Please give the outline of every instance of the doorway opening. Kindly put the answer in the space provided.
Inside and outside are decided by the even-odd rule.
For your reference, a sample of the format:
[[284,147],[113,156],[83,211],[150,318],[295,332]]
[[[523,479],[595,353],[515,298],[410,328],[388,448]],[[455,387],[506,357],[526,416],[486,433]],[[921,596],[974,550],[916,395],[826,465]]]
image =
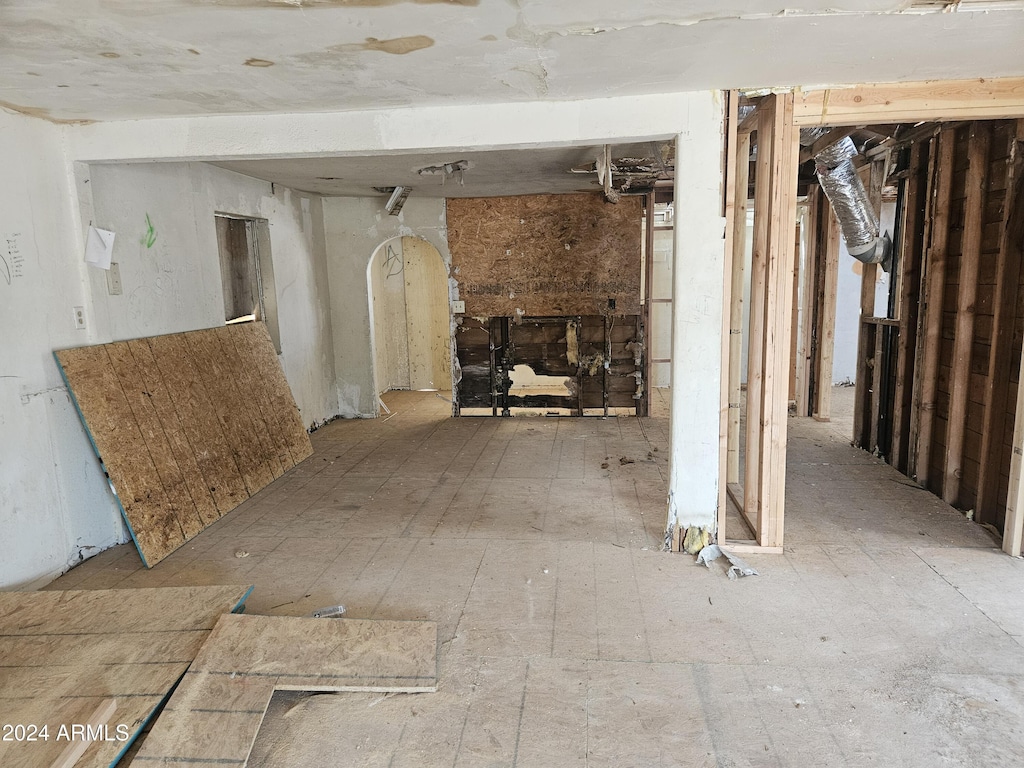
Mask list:
[[451,331],[448,295],[448,271],[441,255],[433,245],[418,237],[404,236],[391,239],[380,245],[370,259],[367,277],[371,302],[371,333],[377,395],[392,390],[432,390],[449,393],[451,386]]

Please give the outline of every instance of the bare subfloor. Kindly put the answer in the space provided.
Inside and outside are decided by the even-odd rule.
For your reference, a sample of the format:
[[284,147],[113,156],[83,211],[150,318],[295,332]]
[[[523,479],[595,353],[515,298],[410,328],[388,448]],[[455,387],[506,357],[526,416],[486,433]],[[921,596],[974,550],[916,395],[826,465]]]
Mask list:
[[[849,447],[843,420],[827,424],[791,418],[785,555],[749,556],[761,575],[730,582],[718,562],[706,570],[690,557],[663,553],[668,419],[448,418],[449,404],[432,393],[392,393],[384,398],[394,414],[388,420],[334,422],[313,435],[316,454],[149,572],[128,545],[105,552],[56,581],[52,588],[97,588],[254,582],[248,612],[299,616],[333,603],[346,604],[350,618],[432,619],[439,623],[439,691],[435,694],[278,694],[249,763],[258,766],[792,766],[796,768],[828,766],[1010,766],[1024,756],[1024,562],[1001,555],[986,532],[873,457]],[[836,389],[837,413],[845,391]]]

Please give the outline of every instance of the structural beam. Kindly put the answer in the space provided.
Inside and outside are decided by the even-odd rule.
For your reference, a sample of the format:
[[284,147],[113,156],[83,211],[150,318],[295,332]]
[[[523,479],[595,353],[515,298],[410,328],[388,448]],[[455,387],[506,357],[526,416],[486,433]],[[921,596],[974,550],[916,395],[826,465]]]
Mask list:
[[797,90],[794,111],[795,124],[802,127],[819,125],[844,126],[886,122],[951,121],[981,119],[1015,118],[1024,116],[1024,77],[1010,78],[871,84],[832,88]]

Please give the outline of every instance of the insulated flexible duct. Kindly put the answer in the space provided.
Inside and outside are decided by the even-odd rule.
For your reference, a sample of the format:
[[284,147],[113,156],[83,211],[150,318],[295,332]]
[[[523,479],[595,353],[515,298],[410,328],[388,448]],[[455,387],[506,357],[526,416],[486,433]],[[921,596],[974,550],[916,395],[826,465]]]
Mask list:
[[[851,159],[859,154],[851,138],[847,137],[815,154],[816,175],[836,214],[850,255],[864,263],[880,263],[886,272],[890,267],[889,257],[891,242],[888,235],[879,236],[879,220],[869,200],[867,192]],[[805,129],[801,133],[801,145],[811,145],[829,129]]]

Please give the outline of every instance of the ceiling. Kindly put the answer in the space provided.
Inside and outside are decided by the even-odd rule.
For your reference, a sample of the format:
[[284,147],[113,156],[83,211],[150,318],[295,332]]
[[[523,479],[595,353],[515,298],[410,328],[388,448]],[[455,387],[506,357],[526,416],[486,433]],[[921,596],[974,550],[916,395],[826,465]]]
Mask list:
[[[767,0],[190,0],[0,0],[0,107],[56,122],[100,121],[205,115],[294,113],[592,98],[692,90],[1023,75],[1024,2],[916,0],[804,0],[796,9]],[[415,196],[454,197],[599,190],[596,173],[572,174],[569,169],[593,164],[602,146],[465,153],[223,162],[222,167],[303,191],[340,196],[377,195],[373,187],[411,186]],[[460,160],[469,164],[462,176],[418,175],[418,169]],[[652,156],[650,145],[613,147],[613,158]]]
[[[219,162],[218,166],[295,189],[330,196],[362,196],[386,195],[373,187],[409,186],[416,197],[482,197],[527,194],[601,191],[597,173],[571,172],[593,168],[598,155],[603,154],[603,147],[541,148],[527,150],[497,150],[482,152],[453,152],[441,154],[406,154],[385,156],[290,159]],[[666,160],[663,178],[671,178],[672,167],[671,148],[645,143],[612,146],[613,169],[622,167],[621,158],[646,159],[646,167],[655,169],[636,181],[652,180],[660,169],[654,160],[662,151]],[[419,169],[434,168],[463,160],[467,167],[463,172],[446,175],[440,172],[420,174]],[[613,171],[613,186],[618,187],[638,165],[633,163],[621,173]]]
[[0,0],[0,106],[56,121],[107,120],[218,114],[315,112],[407,106],[557,100],[717,88],[1024,75],[1019,43],[1024,37],[1024,13],[1020,2],[905,0],[803,0],[796,9],[767,0],[223,0]]

